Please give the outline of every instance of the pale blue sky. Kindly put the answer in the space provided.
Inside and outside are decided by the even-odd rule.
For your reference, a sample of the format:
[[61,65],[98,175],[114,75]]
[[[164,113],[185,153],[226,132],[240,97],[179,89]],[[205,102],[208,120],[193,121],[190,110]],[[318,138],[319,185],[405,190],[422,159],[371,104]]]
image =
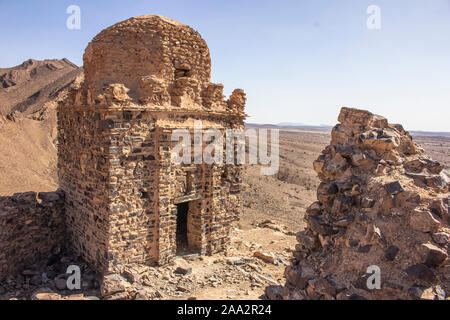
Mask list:
[[[0,28],[1,32],[0,67],[17,65],[29,58],[39,59],[64,57],[82,66],[82,55],[88,42],[105,27],[135,15],[161,14],[189,25],[199,31],[208,44],[211,52],[213,82],[224,83],[226,95],[236,88],[244,88],[248,96],[247,113],[252,116],[247,121],[262,123],[297,122],[308,124],[335,124],[340,106],[362,107],[388,117],[391,122],[401,123],[410,130],[450,131],[450,0],[325,0],[269,1],[197,0],[169,1],[60,0],[50,1],[0,0]],[[381,30],[370,30],[365,26],[368,15],[365,11],[370,4],[381,8]],[[81,30],[68,30],[66,8],[73,4],[81,7]]]

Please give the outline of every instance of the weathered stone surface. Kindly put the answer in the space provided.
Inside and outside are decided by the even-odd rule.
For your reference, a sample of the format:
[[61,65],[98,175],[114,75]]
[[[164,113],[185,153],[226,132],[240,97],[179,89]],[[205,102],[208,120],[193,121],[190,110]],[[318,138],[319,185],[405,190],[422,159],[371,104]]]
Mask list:
[[126,291],[131,285],[127,280],[126,278],[118,274],[110,274],[105,276],[101,285],[101,293],[103,297],[109,297],[117,294],[126,292]]
[[23,114],[21,112],[16,110],[6,116],[6,119],[13,122],[17,122],[23,120],[24,118]]
[[258,258],[268,263],[275,264],[276,260],[276,256],[273,254],[269,252],[259,251],[255,251],[253,255]]
[[[39,193],[40,202],[38,202],[36,192],[18,193],[10,197],[0,197],[0,280],[10,274],[14,274],[31,265],[41,258],[49,258],[52,254],[52,250],[65,245],[64,197],[60,191],[52,193]],[[33,282],[38,281],[35,278]]]
[[424,263],[428,266],[433,267],[437,267],[441,265],[448,257],[447,251],[434,245],[430,243],[425,243],[427,244],[422,244],[422,247],[424,259]]
[[449,234],[445,232],[436,232],[438,233],[433,233],[432,236],[433,239],[436,243],[444,246],[450,244],[450,234]]
[[254,259],[247,257],[227,257],[226,262],[230,265],[237,265],[235,266],[244,265],[250,263]]
[[267,286],[265,289],[265,294],[269,300],[281,300],[282,298],[282,293],[283,287],[281,286]]
[[396,246],[393,245],[389,246],[387,250],[385,255],[388,260],[393,261],[397,255],[399,251],[399,248]]
[[414,230],[416,230],[424,232],[432,232],[437,231],[440,225],[441,225],[439,221],[433,217],[433,216],[429,211],[425,211],[419,210],[416,209],[411,212],[409,222],[411,226]]
[[[317,191],[317,200],[307,209],[305,219],[307,223],[305,230],[297,233],[297,241],[291,265],[285,269],[286,285],[280,292],[283,299],[406,299],[424,298],[414,284],[426,285],[431,284],[441,286],[443,291],[450,290],[446,263],[448,254],[448,184],[443,176],[442,165],[423,155],[423,149],[416,145],[401,125],[389,124],[386,119],[364,110],[342,108],[339,118],[340,123],[333,128],[330,143],[314,163],[314,168],[321,182]],[[381,274],[381,289],[371,290],[367,286],[367,281],[379,267]],[[314,276],[309,278],[304,275],[305,266],[309,266]],[[434,292],[426,296],[434,298],[438,295]]]
[[5,125],[6,121],[6,118],[2,115],[0,115],[0,128]]
[[438,174],[443,170],[444,166],[438,162],[424,157],[420,158],[409,161],[404,164],[405,169],[411,172],[415,172],[417,173],[421,172],[426,169],[431,173]]
[[61,194],[62,193],[54,192],[41,192],[38,194],[38,198],[45,202],[54,202],[58,201],[63,198]]
[[321,210],[321,205],[319,201],[316,201],[309,206],[306,211],[309,215],[319,215],[319,214]]
[[56,278],[54,282],[57,289],[62,290],[66,289],[66,284],[67,280],[63,278]]
[[321,235],[327,236],[330,235],[337,233],[337,230],[334,230],[331,225],[326,223],[321,217],[310,216],[309,218],[311,229],[312,230],[317,233]]
[[285,277],[288,282],[297,288],[301,290],[305,289],[308,284],[308,279],[302,276],[301,271],[292,267],[288,266],[285,270]]
[[[103,30],[88,44],[83,58],[85,79],[79,88],[72,90],[58,109],[59,151],[58,164],[61,187],[66,192],[66,209],[69,244],[87,261],[103,272],[120,272],[115,266],[141,263],[146,265],[165,264],[184,251],[200,254],[210,254],[224,250],[229,243],[231,222],[239,217],[242,165],[236,163],[205,165],[183,163],[177,164],[172,161],[172,152],[178,142],[171,139],[175,130],[185,129],[193,133],[195,121],[201,122],[203,131],[216,128],[223,136],[227,129],[244,129],[244,109],[246,98],[244,90],[236,89],[227,101],[223,93],[223,85],[210,83],[211,60],[207,44],[195,30],[176,21],[157,15],[132,17]],[[186,210],[187,239],[177,243],[176,239],[178,211]],[[195,149],[191,140],[191,153]]]
[[448,216],[449,208],[447,204],[445,203],[444,199],[436,199],[431,202],[429,206],[430,211],[436,215],[441,218],[445,218]]
[[385,185],[386,191],[390,194],[395,195],[404,191],[403,187],[401,185],[398,181],[396,181]]
[[31,299],[32,300],[60,300],[61,298],[59,294],[52,291],[51,289],[47,288],[40,288],[32,294]]
[[308,283],[316,293],[318,293],[322,295],[328,295],[333,297],[337,294],[336,289],[327,279],[321,278],[319,279],[310,280]]
[[408,267],[405,271],[408,275],[409,276],[420,280],[430,282],[435,281],[436,277],[433,271],[425,265],[423,264],[418,264]]
[[187,268],[185,267],[178,267],[174,272],[178,274],[185,275],[192,273],[192,268],[188,267]]
[[364,296],[357,294],[353,294],[349,296],[348,299],[349,300],[366,300],[368,299]]

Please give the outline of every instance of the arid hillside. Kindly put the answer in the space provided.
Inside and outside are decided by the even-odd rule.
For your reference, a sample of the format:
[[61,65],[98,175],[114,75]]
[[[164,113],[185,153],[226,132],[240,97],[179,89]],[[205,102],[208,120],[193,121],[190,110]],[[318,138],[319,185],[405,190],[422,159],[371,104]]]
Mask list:
[[66,59],[58,60],[46,60],[42,61],[30,59],[20,65],[10,68],[6,68],[0,69],[0,114],[7,116],[10,112],[19,111],[28,115],[37,111],[50,101],[57,99],[61,92],[71,85],[76,78],[82,74],[82,68],[80,68]]
[[76,86],[83,78],[83,70],[65,59],[39,61],[30,59],[19,66],[0,70],[0,195],[11,195],[17,192],[34,190],[43,191],[51,191],[57,189],[56,162],[56,107],[58,102],[65,97],[70,86]]
[[9,121],[0,129],[0,195],[11,195],[17,192],[23,192],[34,190],[45,191],[52,191],[57,188],[56,163],[56,131],[54,115],[53,117],[44,121],[38,121],[26,118],[15,122]]
[[303,226],[303,215],[306,209],[315,198],[317,186],[319,182],[311,164],[329,141],[329,132],[296,130],[280,131],[280,165],[278,173],[272,176],[261,176],[260,165],[248,166],[244,174],[244,191],[243,196],[244,214],[242,223],[256,223],[262,219],[273,219],[290,226],[293,230],[297,230]]

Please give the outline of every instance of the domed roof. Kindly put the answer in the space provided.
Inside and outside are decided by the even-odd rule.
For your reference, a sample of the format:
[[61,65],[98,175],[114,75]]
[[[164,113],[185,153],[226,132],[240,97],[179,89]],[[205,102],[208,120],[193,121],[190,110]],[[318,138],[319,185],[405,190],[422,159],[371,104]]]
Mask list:
[[100,88],[106,84],[117,83],[123,84],[130,90],[130,94],[136,93],[139,95],[140,88],[144,86],[145,79],[156,78],[168,88],[177,78],[184,77],[195,79],[201,90],[210,84],[211,60],[209,50],[206,43],[197,32],[188,26],[171,19],[157,15],[145,15],[131,18],[107,28],[99,33],[87,46],[83,59],[84,59],[85,83]]

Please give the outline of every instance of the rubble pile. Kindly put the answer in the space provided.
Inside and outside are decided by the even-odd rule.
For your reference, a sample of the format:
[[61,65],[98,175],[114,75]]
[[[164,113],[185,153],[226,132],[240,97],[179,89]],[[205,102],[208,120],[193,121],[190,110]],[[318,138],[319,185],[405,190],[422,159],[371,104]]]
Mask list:
[[340,123],[333,128],[330,143],[314,163],[314,168],[321,181],[317,191],[317,200],[308,209],[305,217],[307,227],[296,235],[298,242],[291,265],[285,269],[286,283],[284,287],[268,287],[265,293],[271,299],[445,299],[450,293],[450,265],[448,257],[450,240],[450,208],[449,179],[443,170],[444,166],[424,155],[424,150],[416,144],[400,124],[388,124],[387,119],[364,110],[342,108],[338,119]]

